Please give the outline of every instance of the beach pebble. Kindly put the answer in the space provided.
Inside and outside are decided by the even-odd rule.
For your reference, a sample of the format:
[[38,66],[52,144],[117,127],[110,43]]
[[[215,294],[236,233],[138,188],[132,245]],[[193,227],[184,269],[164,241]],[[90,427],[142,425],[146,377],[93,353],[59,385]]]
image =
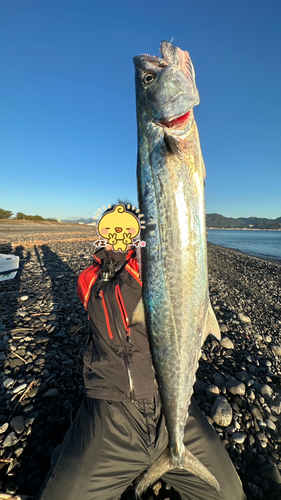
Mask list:
[[46,392],[43,394],[43,398],[53,398],[57,397],[59,393],[58,389],[54,388],[55,389],[50,389]]
[[10,422],[10,425],[13,430],[16,431],[17,434],[21,434],[24,431],[25,427],[25,423],[23,418],[21,417],[23,416],[17,416],[13,418],[12,418]]
[[17,386],[12,389],[13,394],[16,394],[23,391],[27,386],[27,384],[25,383],[23,383]]
[[0,425],[0,434],[1,434],[5,433],[9,426],[9,423],[7,422],[3,423]]
[[233,433],[231,437],[232,437],[232,440],[236,443],[240,444],[244,443],[245,439],[245,434],[244,434],[241,432],[237,432]]
[[232,349],[234,348],[234,344],[231,339],[227,338],[229,337],[224,337],[220,342],[221,346],[226,349]]
[[18,437],[14,431],[12,431],[6,436],[2,444],[4,448],[10,447],[15,445],[16,444],[17,444],[20,439],[20,437]]
[[227,381],[225,385],[226,388],[231,394],[236,395],[245,395],[246,389],[245,385],[243,382],[235,380],[230,380],[232,381]]
[[268,427],[273,430],[276,430],[276,426],[272,420],[271,419],[267,419],[266,418],[265,423],[267,426]]
[[261,395],[266,399],[270,399],[272,397],[273,393],[273,391],[271,387],[266,384],[263,384],[260,391]]
[[227,399],[221,396],[218,396],[215,400],[215,401],[211,409],[211,418],[212,418],[214,422],[223,427],[226,427],[230,425],[232,420],[233,413],[232,409],[227,400]]
[[219,373],[215,372],[213,375],[213,379],[214,385],[218,386],[220,388],[225,385],[225,378]]
[[224,333],[228,332],[229,331],[227,326],[224,324],[220,324],[219,327],[221,332]]
[[243,371],[236,372],[235,375],[236,379],[243,382],[248,382],[250,379],[250,377],[246,370],[241,370]]
[[8,378],[10,377],[6,378],[3,382],[3,387],[6,389],[8,389],[12,387],[14,383],[14,379],[12,378]]
[[206,388],[206,394],[207,398],[210,403],[213,403],[215,399],[220,393],[220,389],[215,385],[211,385]]
[[238,317],[241,322],[246,323],[251,323],[251,319],[243,313],[238,313]]
[[281,356],[281,346],[279,345],[272,345],[271,348],[272,350],[274,355],[277,356]]

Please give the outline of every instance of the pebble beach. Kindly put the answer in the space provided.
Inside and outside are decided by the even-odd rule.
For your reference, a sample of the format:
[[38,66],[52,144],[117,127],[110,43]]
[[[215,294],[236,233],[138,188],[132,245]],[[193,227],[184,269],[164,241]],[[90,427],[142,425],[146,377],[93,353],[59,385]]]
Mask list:
[[[88,333],[87,315],[76,293],[77,278],[80,272],[92,264],[94,227],[70,225],[65,229],[54,225],[38,232],[36,228],[21,230],[1,230],[0,235],[0,253],[14,253],[20,257],[21,269],[15,278],[0,284],[0,493],[35,498],[54,457],[84,397],[82,370],[82,359]],[[221,329],[222,341],[209,336],[203,348],[194,391],[196,401],[220,437],[231,458],[240,477],[248,500],[281,500],[281,263],[263,260],[208,243],[209,284],[211,301]],[[146,500],[179,500],[178,494],[160,481],[142,497]],[[134,490],[132,486],[122,495],[122,500],[134,500]]]

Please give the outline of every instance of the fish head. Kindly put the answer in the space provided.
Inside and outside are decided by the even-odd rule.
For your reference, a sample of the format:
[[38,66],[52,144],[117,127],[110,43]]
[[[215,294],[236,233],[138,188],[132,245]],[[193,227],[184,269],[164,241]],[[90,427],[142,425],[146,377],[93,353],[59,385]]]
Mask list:
[[162,57],[146,55],[140,55],[134,58],[134,62],[136,70],[136,87],[138,114],[142,114],[144,118],[158,126],[176,130],[184,130],[189,127],[193,116],[193,107],[199,103],[199,94],[195,82],[195,72],[188,52],[180,49],[165,41],[162,41],[160,50]]

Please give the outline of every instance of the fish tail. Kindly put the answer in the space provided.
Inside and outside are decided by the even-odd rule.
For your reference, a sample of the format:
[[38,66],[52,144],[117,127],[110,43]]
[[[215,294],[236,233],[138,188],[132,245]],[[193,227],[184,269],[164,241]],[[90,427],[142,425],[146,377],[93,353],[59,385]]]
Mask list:
[[141,497],[142,494],[161,477],[170,470],[175,469],[183,469],[199,478],[212,488],[219,492],[220,490],[220,485],[215,477],[194,455],[185,448],[185,454],[179,459],[174,459],[171,454],[168,447],[145,474],[137,485],[135,492],[137,497]]

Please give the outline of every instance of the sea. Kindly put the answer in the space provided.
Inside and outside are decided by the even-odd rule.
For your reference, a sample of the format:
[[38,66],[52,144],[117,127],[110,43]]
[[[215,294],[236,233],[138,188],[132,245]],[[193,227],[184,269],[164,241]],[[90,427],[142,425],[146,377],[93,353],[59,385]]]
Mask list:
[[231,230],[207,229],[208,241],[214,244],[232,249],[238,250],[246,254],[260,258],[279,261],[281,262],[281,231],[251,230]]

